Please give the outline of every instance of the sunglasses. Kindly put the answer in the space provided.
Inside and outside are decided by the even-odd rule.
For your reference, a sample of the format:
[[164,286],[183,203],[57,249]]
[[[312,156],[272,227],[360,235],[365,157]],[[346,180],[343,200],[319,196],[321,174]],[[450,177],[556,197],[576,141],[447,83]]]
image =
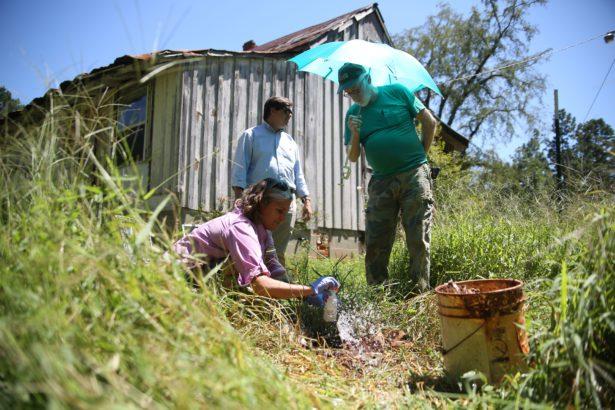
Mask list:
[[267,185],[266,186],[267,189],[275,189],[284,192],[289,192],[290,194],[294,194],[295,190],[290,187],[286,182],[282,181],[272,178],[266,178],[265,180]]
[[356,94],[360,92],[362,88],[360,84],[359,86],[355,86],[344,90],[344,93],[348,95]]
[[279,107],[281,108],[277,108],[282,111],[283,111],[287,114],[288,114],[292,115],[293,113],[292,109],[288,107]]

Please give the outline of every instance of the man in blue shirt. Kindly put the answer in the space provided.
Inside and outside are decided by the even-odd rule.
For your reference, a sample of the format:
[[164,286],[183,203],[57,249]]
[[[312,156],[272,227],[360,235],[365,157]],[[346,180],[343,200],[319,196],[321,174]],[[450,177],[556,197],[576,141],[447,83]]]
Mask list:
[[[238,139],[234,157],[231,183],[236,197],[240,196],[242,192],[247,186],[266,178],[274,178],[286,182],[297,197],[301,198],[303,204],[302,217],[305,222],[309,221],[313,213],[309,193],[301,166],[299,149],[293,138],[284,131],[292,115],[292,103],[289,99],[282,97],[271,97],[265,103],[263,116],[264,122],[257,126],[245,130]],[[295,221],[296,205],[293,201],[285,220],[272,234],[279,260],[284,264],[284,254],[290,238]]]
[[[429,288],[431,223],[434,209],[431,175],[426,153],[429,149],[435,132],[436,120],[417,98],[402,84],[392,84],[378,87],[372,86],[369,74],[362,65],[347,63],[338,71],[339,91],[345,91],[355,102],[346,113],[345,143],[348,148],[347,156],[353,163],[359,158],[361,147],[365,152],[367,160],[373,171],[368,187],[368,201],[366,211],[366,251],[365,262],[367,283],[379,284],[388,279],[388,263],[395,236],[400,213],[410,260],[409,274],[411,283],[418,291],[425,291]],[[422,139],[415,129],[415,118],[421,125]]]

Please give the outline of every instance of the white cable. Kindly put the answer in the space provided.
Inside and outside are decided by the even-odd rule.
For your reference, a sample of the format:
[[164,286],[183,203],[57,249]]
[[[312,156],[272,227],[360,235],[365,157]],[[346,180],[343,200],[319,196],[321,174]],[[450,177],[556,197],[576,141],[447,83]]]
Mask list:
[[615,63],[615,58],[614,58],[597,92],[589,108],[583,121],[583,123],[586,121],[594,105],[610,73],[612,68]]
[[555,54],[586,43],[602,37],[609,33],[604,33],[579,42],[556,50],[548,49],[534,56],[530,57],[514,62],[508,63],[502,66],[492,69],[488,71],[479,72],[479,73],[461,77],[444,82],[444,84],[449,84],[454,82],[463,80],[478,76],[495,72],[511,67],[519,65]]

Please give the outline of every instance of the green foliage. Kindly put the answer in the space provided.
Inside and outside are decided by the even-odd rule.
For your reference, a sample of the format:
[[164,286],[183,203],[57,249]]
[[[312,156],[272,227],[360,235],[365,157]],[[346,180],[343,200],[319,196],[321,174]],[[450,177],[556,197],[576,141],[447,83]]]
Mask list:
[[445,155],[439,145],[429,154],[442,171],[436,182],[437,211],[432,238],[432,284],[479,277],[512,277],[524,279],[528,298],[527,325],[533,340],[530,372],[511,376],[501,386],[476,385],[470,377],[457,386],[445,383],[439,344],[438,307],[432,292],[408,299],[403,287],[407,261],[402,239],[397,241],[390,262],[392,277],[400,284],[381,287],[366,286],[362,257],[334,260],[309,258],[307,252],[289,261],[290,271],[299,282],[309,282],[319,275],[334,275],[342,281],[342,305],[366,331],[358,338],[359,348],[329,349],[314,341],[307,341],[296,328],[297,319],[318,318],[322,313],[296,301],[278,302],[219,287],[214,274],[196,278],[200,289],[188,287],[183,269],[165,254],[176,232],[167,232],[142,198],[148,197],[136,179],[120,175],[112,159],[94,156],[93,140],[108,127],[110,119],[82,117],[60,103],[39,128],[7,136],[0,157],[0,341],[0,408],[164,407],[283,408],[363,407],[462,408],[539,408],[545,406],[612,407],[613,374],[614,292],[614,248],[612,198],[576,195],[559,213],[551,205],[549,187],[523,191],[515,173],[541,162],[534,139],[515,156],[519,167],[500,165],[515,183],[488,175],[494,168],[473,168],[469,158]]
[[471,165],[469,158],[456,151],[450,152],[444,152],[445,143],[441,140],[436,140],[431,146],[428,154],[431,166],[440,168],[440,172],[435,181],[437,188],[436,193],[452,191],[455,186],[468,183],[470,176],[467,170]]
[[[613,147],[615,147],[615,134],[612,127],[602,119],[591,119],[586,122],[577,124],[576,119],[562,108],[558,113],[559,117],[561,140],[561,157],[562,173],[567,190],[574,193],[600,190],[608,192],[612,192],[615,187],[615,177],[612,172],[615,167],[615,160],[613,154]],[[555,151],[555,137],[547,139],[547,155],[553,171],[555,174],[555,165],[557,161]]]
[[545,86],[544,78],[534,70],[532,63],[511,66],[505,69],[492,72],[493,68],[530,57],[529,45],[537,30],[525,17],[537,5],[545,4],[543,0],[524,1],[512,0],[501,2],[494,0],[484,0],[480,6],[473,7],[468,17],[456,12],[447,4],[440,4],[437,14],[430,16],[425,24],[408,30],[394,37],[396,47],[407,51],[418,59],[434,77],[442,92],[442,98],[427,91],[424,97],[426,105],[444,121],[471,139],[481,131],[488,129],[489,139],[496,137],[507,139],[515,133],[515,120],[520,119],[531,127],[537,119],[531,103],[542,96]]
[[[501,194],[486,190],[471,190],[467,186],[458,188],[456,192],[449,192],[445,199],[437,203],[437,212],[432,231],[431,254],[431,282],[432,286],[451,280],[464,280],[473,278],[510,277],[526,280],[532,278],[550,276],[561,256],[561,247],[551,245],[559,233],[555,216],[549,210],[547,205],[519,203],[519,197]],[[391,266],[392,274],[402,280],[408,265],[405,245],[399,240],[394,248]]]
[[610,344],[615,337],[615,265],[615,220],[611,209],[599,211],[579,229],[561,240],[561,244],[567,248],[560,271],[555,280],[539,284],[540,288],[555,314],[551,326],[544,325],[534,330],[530,360],[534,365],[528,374],[524,376],[515,387],[519,395],[536,402],[550,402],[559,408],[571,406],[578,408],[612,408],[615,404],[612,393],[615,386],[615,352]]
[[513,157],[512,166],[515,175],[515,179],[519,182],[519,189],[523,192],[527,193],[546,192],[553,189],[553,180],[547,159],[542,150],[538,134],[536,131],[529,141],[517,149]]
[[4,87],[0,85],[0,119],[4,118],[10,113],[21,108],[22,105],[19,99],[12,98],[11,92]]
[[575,165],[581,175],[592,177],[599,182],[595,185],[612,192],[615,187],[615,176],[612,171],[615,169],[615,156],[613,151],[615,147],[615,134],[612,127],[605,123],[604,119],[593,119],[579,125],[575,136],[576,140],[575,150],[577,161]]
[[[436,188],[438,200],[436,218],[432,233],[432,286],[452,280],[474,279],[480,277],[510,277],[525,280],[529,307],[526,316],[532,337],[531,372],[510,378],[497,390],[483,390],[482,399],[498,397],[518,403],[549,403],[561,408],[572,404],[576,407],[611,408],[615,376],[614,357],[609,342],[615,335],[615,296],[614,279],[615,241],[612,197],[578,196],[569,197],[568,206],[558,211],[551,203],[552,193],[549,189],[537,190],[531,195],[515,190],[492,175],[478,174],[468,180],[461,179],[457,185],[439,179]],[[408,258],[402,238],[395,245],[390,264],[391,274],[402,284],[406,282]],[[489,184],[476,184],[479,180],[490,181]],[[492,167],[481,172],[494,172]],[[515,170],[509,165],[508,172]]]

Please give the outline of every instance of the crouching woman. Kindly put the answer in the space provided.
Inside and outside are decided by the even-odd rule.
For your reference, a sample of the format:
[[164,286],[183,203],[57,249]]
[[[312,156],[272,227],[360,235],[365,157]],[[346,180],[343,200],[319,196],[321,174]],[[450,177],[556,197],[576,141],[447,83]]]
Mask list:
[[285,268],[278,262],[271,233],[284,220],[293,199],[292,191],[285,182],[271,178],[267,178],[247,188],[236,202],[233,210],[219,217],[200,225],[175,243],[173,248],[188,268],[211,268],[228,256],[232,262],[231,274],[236,275],[239,286],[244,287],[250,286],[256,294],[277,299],[304,298],[312,305],[322,306],[328,290],[337,292],[340,285],[334,277],[321,277],[308,286],[289,283]]

